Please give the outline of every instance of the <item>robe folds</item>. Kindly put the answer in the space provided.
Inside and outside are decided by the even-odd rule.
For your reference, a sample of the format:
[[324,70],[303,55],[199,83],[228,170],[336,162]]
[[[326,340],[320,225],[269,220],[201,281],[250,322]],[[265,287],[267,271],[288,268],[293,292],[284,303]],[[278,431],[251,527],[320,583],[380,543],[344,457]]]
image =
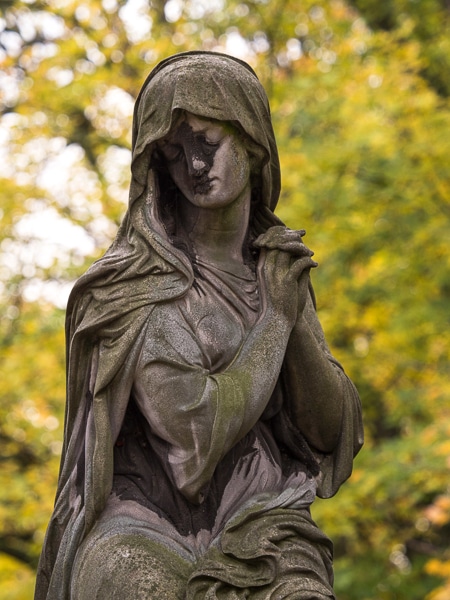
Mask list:
[[[243,432],[239,420],[246,403],[238,385],[226,373],[261,308],[254,295],[258,290],[256,279],[211,271],[209,265],[197,265],[195,273],[188,256],[174,245],[163,224],[161,182],[151,160],[155,142],[169,132],[174,117],[180,110],[236,124],[261,151],[262,165],[250,224],[255,236],[280,223],[273,213],[280,189],[279,163],[267,99],[253,71],[243,62],[218,53],[183,53],[162,62],[147,79],[136,104],[133,129],[133,153],[129,208],[111,248],[77,281],[69,300],[66,319],[67,393],[63,451],[54,512],[48,529],[38,571],[35,600],[84,600],[83,589],[91,590],[93,598],[116,598],[119,581],[129,580],[129,598],[207,599],[332,598],[331,544],[310,519],[309,506],[316,496],[331,497],[351,473],[353,458],[363,443],[359,396],[337,361],[330,354],[316,315],[312,290],[303,316],[324,352],[341,378],[344,401],[339,439],[333,451],[323,455],[310,446],[289,417],[297,395],[296,365],[300,359],[293,330],[274,392],[257,423]],[[212,316],[219,314],[229,333],[222,352],[214,356],[215,344],[207,344],[214,326]],[[128,563],[139,569],[134,576],[125,570]],[[158,586],[171,582],[165,597]],[[99,572],[108,563],[108,576]],[[237,290],[243,288],[244,306]]]

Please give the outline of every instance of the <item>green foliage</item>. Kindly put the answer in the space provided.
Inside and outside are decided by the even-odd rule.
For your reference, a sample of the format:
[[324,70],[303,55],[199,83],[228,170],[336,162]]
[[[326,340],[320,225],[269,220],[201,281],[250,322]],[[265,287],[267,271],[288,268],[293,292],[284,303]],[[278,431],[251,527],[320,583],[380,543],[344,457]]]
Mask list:
[[449,75],[450,61],[450,7],[447,0],[416,0],[412,2],[408,0],[391,0],[380,2],[373,0],[351,0],[351,4],[358,8],[370,27],[395,33],[399,44],[407,43],[411,40],[418,42],[421,65],[421,72],[439,94],[448,97],[450,93],[450,79]]
[[2,366],[2,380],[0,394],[0,438],[2,446],[0,480],[1,492],[0,503],[0,550],[32,567],[36,565],[55,491],[55,475],[58,469],[63,418],[64,376],[64,357],[63,314],[52,307],[41,307],[26,305],[20,311],[9,316],[10,323],[4,327],[14,328],[14,333],[8,332],[11,343],[1,345],[0,358]]
[[368,443],[356,461],[354,475],[333,500],[316,502],[313,515],[336,544],[336,589],[340,600],[443,600],[450,596],[450,558],[447,541],[450,532],[449,459],[449,280],[448,227],[450,218],[448,68],[448,8],[437,0],[408,2],[256,0],[220,2],[92,0],[79,3],[71,0],[19,1],[1,2],[0,153],[0,358],[2,366],[0,389],[0,556],[1,600],[30,598],[35,569],[56,487],[64,408],[64,351],[62,306],[72,281],[109,245],[126,206],[132,105],[143,79],[157,61],[177,51],[201,48],[222,51],[241,51],[257,71],[270,95],[283,172],[283,190],[278,213],[291,228],[305,227],[320,266],[313,274],[321,321],[334,352],[357,385],[363,401]]

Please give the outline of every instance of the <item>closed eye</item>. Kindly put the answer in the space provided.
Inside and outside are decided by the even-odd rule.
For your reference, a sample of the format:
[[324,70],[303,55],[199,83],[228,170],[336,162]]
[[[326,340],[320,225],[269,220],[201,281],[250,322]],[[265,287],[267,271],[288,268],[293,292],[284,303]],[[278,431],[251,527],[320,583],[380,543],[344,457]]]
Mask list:
[[214,142],[210,141],[204,136],[199,136],[198,140],[202,147],[202,149],[205,155],[211,155],[217,149],[220,144],[220,142]]
[[170,162],[173,162],[177,160],[181,157],[183,153],[183,149],[181,145],[168,143],[164,143],[160,145],[160,149],[165,159]]

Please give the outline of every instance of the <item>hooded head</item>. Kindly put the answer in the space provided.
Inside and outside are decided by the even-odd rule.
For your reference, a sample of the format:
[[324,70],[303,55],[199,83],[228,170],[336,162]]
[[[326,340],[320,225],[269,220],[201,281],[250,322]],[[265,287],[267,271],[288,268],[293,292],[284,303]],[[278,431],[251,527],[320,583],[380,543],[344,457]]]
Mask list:
[[258,165],[258,177],[254,177],[254,183],[258,188],[257,197],[263,205],[273,211],[278,200],[280,188],[280,168],[267,97],[256,75],[249,65],[238,59],[222,54],[206,52],[188,52],[173,56],[160,63],[151,73],[144,84],[135,106],[133,126],[132,182],[130,192],[130,207],[145,190],[149,171],[152,163],[152,154],[156,141],[166,136],[183,111],[205,118],[230,123],[243,134],[252,162]]

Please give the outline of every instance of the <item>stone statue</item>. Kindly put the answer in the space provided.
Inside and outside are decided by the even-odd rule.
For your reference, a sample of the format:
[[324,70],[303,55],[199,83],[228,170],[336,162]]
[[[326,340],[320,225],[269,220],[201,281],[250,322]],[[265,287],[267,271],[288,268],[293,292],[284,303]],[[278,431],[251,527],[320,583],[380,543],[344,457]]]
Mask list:
[[316,264],[302,239],[305,231],[289,231],[273,213],[280,191],[280,169],[267,98],[253,70],[244,61],[209,51],[178,54],[160,63],[148,77],[136,102],[133,129],[132,175],[129,208],[112,247],[75,284],[67,310],[67,398],[64,445],[56,503],[39,566],[36,600],[237,599],[269,600],[287,598],[301,600],[333,598],[332,544],[311,519],[309,508],[316,495],[330,498],[350,475],[353,458],[362,444],[360,405],[356,390],[330,353],[317,318],[309,273]]

